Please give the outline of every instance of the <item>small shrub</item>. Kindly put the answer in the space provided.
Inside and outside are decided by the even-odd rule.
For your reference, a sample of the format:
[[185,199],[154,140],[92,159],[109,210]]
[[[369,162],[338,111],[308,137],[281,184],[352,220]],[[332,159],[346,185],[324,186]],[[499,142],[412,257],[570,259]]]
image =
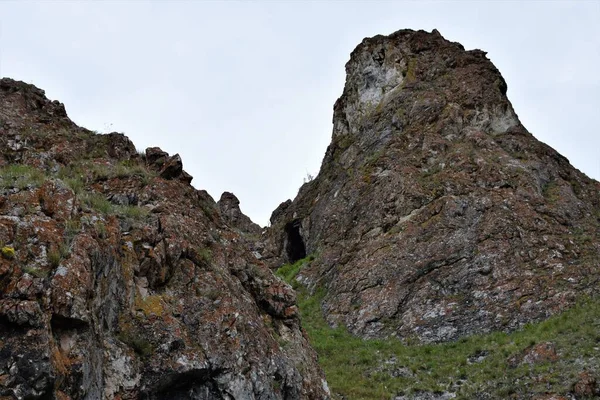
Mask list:
[[61,253],[59,249],[53,248],[47,252],[47,260],[50,266],[54,268],[58,267],[59,266],[62,259]]

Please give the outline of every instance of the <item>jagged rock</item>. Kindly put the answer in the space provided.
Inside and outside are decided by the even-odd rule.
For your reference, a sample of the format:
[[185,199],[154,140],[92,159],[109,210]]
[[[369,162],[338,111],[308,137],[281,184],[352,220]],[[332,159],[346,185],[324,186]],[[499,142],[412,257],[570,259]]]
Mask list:
[[108,147],[107,152],[110,157],[125,160],[129,159],[137,155],[137,151],[135,146],[131,140],[123,134],[115,132],[107,134],[108,140]]
[[179,177],[183,171],[182,161],[179,155],[175,154],[174,156],[168,158],[165,163],[160,173],[160,177],[167,179],[174,179]]
[[245,233],[253,234],[257,234],[261,232],[261,227],[249,220],[251,219],[242,213],[239,206],[240,203],[237,197],[232,193],[228,192],[224,192],[217,204],[219,208],[221,215],[226,222]]
[[61,104],[47,100],[40,89],[4,78],[0,80],[0,242],[6,247],[0,260],[0,398],[33,399],[173,399],[323,399],[329,397],[321,368],[301,329],[294,290],[273,275],[270,269],[252,253],[231,217],[248,229],[254,229],[250,219],[233,211],[237,205],[231,196],[223,218],[217,204],[206,192],[194,189],[178,155],[171,156],[157,148],[147,149],[144,161],[128,138],[119,134],[97,135],[70,122]]
[[150,148],[147,148],[145,154],[147,166],[159,172],[159,174],[162,178],[171,180],[173,179],[177,179],[187,184],[191,183],[193,177],[183,170],[183,164],[181,158],[178,154],[171,156],[157,147]]
[[482,50],[466,51],[460,44],[447,41],[437,32],[402,30],[391,35],[367,38],[351,53],[344,92],[334,106],[332,138],[317,178],[303,185],[293,203],[283,203],[273,214],[263,256],[274,268],[312,253],[317,258],[300,272],[301,281],[312,290],[319,285],[326,293],[321,309],[332,326],[345,325],[353,333],[367,338],[394,336],[432,342],[447,341],[475,333],[516,329],[525,323],[540,320],[573,305],[580,295],[597,293],[600,250],[600,184],[572,167],[567,160],[547,145],[539,142],[523,127],[506,96],[507,84]]
[[145,150],[145,157],[147,165],[155,170],[160,171],[163,167],[165,163],[169,156],[168,152],[165,152],[158,147],[150,147]]

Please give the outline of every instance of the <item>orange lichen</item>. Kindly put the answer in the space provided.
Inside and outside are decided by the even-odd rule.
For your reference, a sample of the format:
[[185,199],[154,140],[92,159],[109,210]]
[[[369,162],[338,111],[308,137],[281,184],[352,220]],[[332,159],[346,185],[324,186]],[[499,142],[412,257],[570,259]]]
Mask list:
[[164,313],[164,309],[161,295],[152,295],[143,299],[140,297],[136,297],[135,306],[136,310],[142,311],[146,317],[153,315],[161,317]]

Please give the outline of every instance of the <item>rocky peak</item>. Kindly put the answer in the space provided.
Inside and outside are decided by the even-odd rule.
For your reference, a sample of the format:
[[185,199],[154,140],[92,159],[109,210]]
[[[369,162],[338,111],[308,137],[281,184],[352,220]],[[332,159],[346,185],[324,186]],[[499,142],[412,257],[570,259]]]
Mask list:
[[316,257],[299,274],[297,279],[311,289],[322,288],[326,293],[322,308],[330,325],[345,324],[352,333],[367,337],[395,336],[430,341],[448,341],[467,334],[514,329],[572,306],[579,296],[597,291],[597,284],[588,277],[599,272],[600,247],[594,238],[600,237],[600,184],[573,168],[566,158],[533,137],[520,122],[506,96],[506,82],[482,50],[466,51],[460,44],[447,41],[437,32],[402,30],[387,36],[367,37],[350,55],[344,92],[334,106],[332,141],[326,152],[318,177],[302,187],[293,202],[283,204],[274,213],[266,247],[273,267],[297,259],[297,248]]

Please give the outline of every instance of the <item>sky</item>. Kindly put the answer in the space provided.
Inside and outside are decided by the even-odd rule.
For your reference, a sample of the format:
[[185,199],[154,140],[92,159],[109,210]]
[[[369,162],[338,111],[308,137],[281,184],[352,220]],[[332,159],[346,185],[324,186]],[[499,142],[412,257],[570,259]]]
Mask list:
[[0,75],[31,83],[45,90],[48,98],[63,102],[71,119],[81,126],[104,133],[116,131],[125,133],[141,150],[155,145],[172,154],[179,153],[196,189],[206,189],[217,201],[223,191],[231,191],[240,199],[242,211],[262,226],[267,225],[271,213],[281,202],[294,197],[308,175],[316,175],[331,136],[333,104],[342,93],[349,54],[364,38],[405,28],[428,30],[438,29],[445,38],[462,43],[467,49],[482,48],[502,73],[508,85],[508,96],[523,124],[535,136],[567,157],[573,165],[588,175],[600,181],[600,0],[515,2],[509,1],[190,1],[0,1]]

